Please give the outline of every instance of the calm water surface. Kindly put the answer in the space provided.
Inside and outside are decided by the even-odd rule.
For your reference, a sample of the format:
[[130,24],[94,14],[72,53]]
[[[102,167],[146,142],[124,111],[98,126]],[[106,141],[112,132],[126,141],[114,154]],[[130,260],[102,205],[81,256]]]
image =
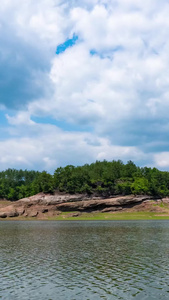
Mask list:
[[9,222],[5,221],[0,223],[0,299],[7,299],[12,300],[16,299],[27,300],[41,299],[44,300],[56,299],[61,300],[72,299],[123,299],[127,300],[134,299],[138,300],[169,299],[169,221],[102,221],[80,222],[76,221],[72,222],[65,221],[59,222]]

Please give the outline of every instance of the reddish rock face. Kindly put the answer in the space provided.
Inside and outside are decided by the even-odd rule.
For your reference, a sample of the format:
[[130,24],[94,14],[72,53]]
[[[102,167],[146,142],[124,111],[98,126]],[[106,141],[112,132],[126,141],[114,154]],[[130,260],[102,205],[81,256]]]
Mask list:
[[36,211],[33,211],[29,212],[28,216],[31,217],[37,217],[38,213],[38,211],[34,210]]
[[6,218],[7,216],[7,214],[3,212],[0,212],[0,218]]
[[9,205],[0,209],[0,218],[9,218],[21,216],[28,217],[35,217],[40,218],[44,216],[44,215],[53,216],[57,215],[61,212],[66,211],[75,211],[79,212],[75,216],[81,212],[89,212],[93,211],[110,212],[117,211],[134,207],[137,209],[141,204],[143,209],[143,203],[147,207],[146,203],[150,203],[151,197],[145,196],[136,196],[138,197],[132,195],[128,196],[121,196],[105,199],[98,197],[89,197],[81,194],[73,195],[57,193],[53,195],[41,193],[36,195],[28,198],[21,199],[15,202],[12,202],[12,205]]
[[2,218],[11,217],[15,217],[19,216],[19,212],[15,209],[14,205],[11,205],[0,209],[0,217]]

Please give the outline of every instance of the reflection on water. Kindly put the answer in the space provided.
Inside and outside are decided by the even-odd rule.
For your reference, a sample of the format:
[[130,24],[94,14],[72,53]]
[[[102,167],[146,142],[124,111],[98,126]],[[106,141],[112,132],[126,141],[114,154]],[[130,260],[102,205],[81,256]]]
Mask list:
[[0,299],[20,300],[37,299],[47,300],[54,299],[91,299],[123,299],[127,300],[134,299],[138,300],[169,299],[169,221],[119,221],[113,222],[109,221],[65,222],[6,222],[0,222]]

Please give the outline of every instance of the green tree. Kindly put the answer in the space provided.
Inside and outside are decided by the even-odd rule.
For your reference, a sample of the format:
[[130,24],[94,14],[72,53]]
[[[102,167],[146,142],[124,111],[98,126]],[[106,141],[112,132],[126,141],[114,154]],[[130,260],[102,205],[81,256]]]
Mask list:
[[149,183],[147,179],[142,177],[143,178],[136,178],[132,184],[131,186],[131,190],[133,194],[139,194],[137,195],[147,194],[149,191]]

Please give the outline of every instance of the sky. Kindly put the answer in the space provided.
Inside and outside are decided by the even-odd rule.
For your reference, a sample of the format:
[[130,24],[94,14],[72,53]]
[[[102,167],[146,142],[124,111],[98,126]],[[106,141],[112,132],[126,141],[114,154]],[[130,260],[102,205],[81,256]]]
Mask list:
[[169,4],[168,0],[58,0],[7,0],[0,4],[0,171],[9,168],[23,169],[46,170],[51,173],[58,167],[70,164],[79,165],[105,159],[109,161],[121,159],[124,163],[131,160],[140,166],[156,167],[162,170],[169,170],[169,17]]

